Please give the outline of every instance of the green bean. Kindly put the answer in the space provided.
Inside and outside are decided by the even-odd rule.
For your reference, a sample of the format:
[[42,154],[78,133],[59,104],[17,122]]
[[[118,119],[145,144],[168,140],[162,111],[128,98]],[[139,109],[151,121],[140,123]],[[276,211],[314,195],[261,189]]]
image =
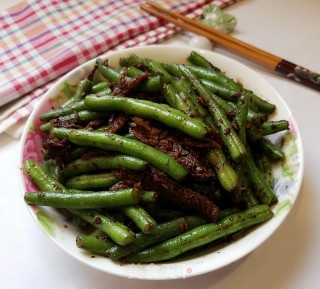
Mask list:
[[237,96],[230,100],[226,98],[221,97],[221,95],[220,95],[208,85],[208,81],[204,80],[200,80],[203,85],[211,92],[211,95],[215,95],[215,99],[218,100],[219,104],[223,108],[225,112],[230,113],[231,113],[236,109],[236,105],[235,104],[238,100],[241,94],[239,93],[238,92]]
[[[95,66],[94,69],[90,75],[87,75],[89,76],[91,75],[92,76],[91,79],[93,81],[94,85],[98,85],[97,84],[105,82],[110,84],[110,81],[102,75],[98,69],[97,70],[97,66]],[[91,92],[92,94],[92,89]]]
[[47,122],[45,123],[40,126],[40,130],[43,132],[49,133],[52,127],[51,123],[49,122]]
[[135,77],[140,74],[143,73],[143,70],[138,69],[138,68],[133,66],[129,66],[128,68],[127,66],[125,72],[127,76],[131,77]]
[[260,203],[253,191],[250,187],[251,186],[246,186],[241,192],[242,196],[242,203],[243,203],[245,208],[250,208],[259,205]]
[[173,76],[177,77],[179,79],[183,76],[178,67],[178,65],[174,64],[172,64],[162,63],[162,67],[169,73]]
[[276,194],[275,194],[265,178],[264,177],[263,173],[258,169],[253,159],[251,154],[248,154],[248,156],[246,159],[246,165],[248,178],[255,190],[255,193],[257,197],[262,204],[266,204],[270,206],[274,204],[278,201]]
[[212,97],[211,94],[194,75],[186,66],[180,65],[180,69],[186,78],[191,82],[198,92],[204,99],[211,114],[217,124],[220,135],[224,142],[228,150],[230,155],[233,160],[238,161],[243,158],[247,154],[246,149],[235,132],[232,126],[225,113]]
[[[68,138],[69,133],[73,130],[69,128],[59,127],[52,127],[50,130],[49,134],[50,138],[57,138],[62,140]],[[83,147],[79,153],[81,155],[86,151],[89,149]],[[69,156],[65,156],[66,158]],[[79,156],[74,156],[77,157]],[[46,128],[45,130],[47,130]],[[74,154],[73,152],[72,154]],[[71,157],[72,159],[72,156]]]
[[142,191],[141,200],[142,203],[151,203],[157,201],[158,197],[158,196],[157,192],[153,191]]
[[254,143],[257,148],[261,150],[261,152],[265,154],[271,161],[276,162],[285,158],[285,154],[283,150],[278,146],[272,143],[271,140],[270,140],[266,138],[260,138]]
[[135,54],[131,54],[131,55],[125,58],[121,58],[119,62],[121,66],[134,66],[132,67],[138,66],[142,66],[147,69],[156,74],[159,74],[163,76],[164,82],[169,82],[171,78],[171,76],[163,67],[161,63],[151,59],[142,58]]
[[274,134],[281,131],[289,130],[289,122],[286,120],[279,120],[275,121],[266,121],[262,123],[259,127],[263,136]]
[[289,125],[288,121],[284,120],[274,121],[265,120],[259,124],[259,123],[254,124],[247,128],[247,134],[248,138],[251,142],[255,142],[256,141],[264,136],[265,136],[277,133],[282,131],[289,130]]
[[[226,95],[227,91],[229,91],[230,96],[229,100],[237,94],[235,93],[241,93],[243,92],[249,95],[249,96],[257,106],[261,112],[269,114],[274,112],[276,108],[274,104],[270,103],[253,93],[252,91],[245,89],[239,84],[232,79],[225,75],[224,73],[206,69],[205,68],[193,65],[188,65],[188,67],[195,75],[201,79],[205,79],[212,82],[217,83],[224,87],[223,92],[220,96],[223,97]],[[218,94],[218,86],[216,86],[217,92]]]
[[42,113],[39,118],[43,121],[49,121],[54,118],[61,116],[63,116],[68,115],[76,111],[79,111],[84,110],[84,102],[85,101],[81,100],[67,107],[61,107],[54,109],[50,110],[47,112]]
[[80,81],[78,86],[76,90],[74,95],[63,104],[62,103],[62,107],[67,107],[81,100],[90,92],[93,85],[93,82],[87,79],[85,79]]
[[268,116],[264,114],[260,113],[257,113],[251,110],[250,107],[249,107],[247,120],[249,124],[251,123],[253,125],[257,125],[257,126],[261,124],[262,123],[267,120]]
[[84,192],[65,193],[61,192],[29,192],[24,195],[24,199],[28,204],[32,204],[44,206],[49,206],[57,208],[71,208],[82,209],[105,208],[115,208],[125,206],[134,205],[140,202],[141,197],[141,193],[138,189],[126,189],[114,191]]
[[195,107],[191,101],[187,101],[186,99],[189,98],[189,95],[180,93],[179,95],[172,83],[168,83],[168,84],[164,86],[164,96],[168,104],[172,107],[179,110],[184,113],[195,118],[198,115],[194,115],[194,111],[196,111]]
[[[149,77],[144,81],[138,85],[138,89],[141,91],[146,92],[153,92],[161,90],[163,82],[162,76],[156,75],[155,76]],[[101,59],[97,59],[96,64],[97,62],[97,67],[101,74],[111,82],[115,83],[119,83],[120,82],[121,74],[112,68],[108,66],[103,64]],[[126,79],[128,80],[132,79],[127,77]],[[137,76],[138,74],[134,75]],[[137,71],[134,72],[137,73]]]
[[[235,104],[235,106],[231,103],[213,93],[211,93],[211,99],[212,99],[222,108],[225,113],[230,113],[230,114],[234,113],[235,109],[236,111],[238,107]],[[244,116],[246,121],[247,118],[247,115],[249,114],[247,114]]]
[[202,139],[209,133],[208,127],[201,121],[190,117],[176,109],[164,104],[156,103],[146,100],[129,98],[118,96],[109,96],[97,97],[94,95],[86,97],[85,104],[88,109],[100,111],[117,110],[124,111],[130,114],[137,116],[156,120],[168,126],[179,130],[197,139]]
[[107,255],[111,258],[115,260],[120,260],[132,253],[139,251],[152,245],[158,244],[166,240],[174,237],[182,233],[190,230],[205,223],[205,219],[198,216],[185,216],[163,223],[159,223],[155,228],[150,234],[145,234],[141,232],[136,234],[136,239],[133,243],[126,246],[115,246],[107,250]]
[[103,92],[106,93],[111,93],[111,88],[110,90],[109,83],[106,81],[102,81],[104,82],[100,82],[94,85],[93,86],[91,90],[91,94],[92,93],[94,94]]
[[264,154],[263,153],[256,155],[255,153],[254,157],[255,163],[258,169],[261,171],[270,187],[273,188],[274,183],[273,182],[272,168],[272,164],[268,157]]
[[220,71],[221,70],[217,68],[203,56],[200,54],[194,51],[192,51],[188,57],[187,60],[193,64],[208,69],[216,71]]
[[187,65],[190,70],[199,78],[201,79],[205,79],[219,84],[224,86],[230,91],[233,93],[237,91],[240,92],[243,90],[242,86],[234,81],[223,73],[218,71],[210,70],[194,65]]
[[257,107],[259,110],[260,111],[264,113],[269,114],[273,113],[275,111],[276,107],[275,105],[261,98],[255,94],[251,91],[246,91],[245,93],[249,95],[249,97],[251,97],[253,102]]
[[220,149],[213,149],[209,151],[208,155],[208,159],[210,163],[214,168],[217,175],[220,183],[225,190],[229,192],[235,191],[238,188],[239,184],[238,176],[232,167],[227,160],[222,150]]
[[122,224],[116,221],[112,220],[109,216],[100,214],[99,212],[95,210],[73,209],[68,209],[71,213],[79,217],[102,231],[108,236],[116,243],[122,246],[125,246],[135,241],[135,234],[129,228]]
[[74,161],[69,163],[64,167],[63,172],[66,177],[72,177],[79,174],[90,172],[98,170],[112,169],[121,168],[125,168],[133,170],[143,170],[147,167],[147,162],[137,158],[131,156],[125,155],[115,155],[113,156],[105,156],[86,158],[78,159]]
[[79,145],[86,146],[100,147],[101,148],[126,154],[139,158],[146,161],[155,167],[162,171],[166,173],[175,180],[179,181],[185,178],[188,173],[184,167],[182,166],[175,160],[169,156],[157,150],[152,147],[142,143],[133,139],[126,138],[115,134],[107,132],[90,132],[83,130],[73,130],[69,135],[69,140],[74,143]]
[[76,239],[76,243],[77,247],[81,249],[97,255],[105,255],[107,251],[108,250],[112,248],[115,244],[115,243],[105,237],[101,237],[84,235],[82,236],[77,236]]
[[146,69],[149,68],[148,60],[144,58],[139,57],[137,54],[131,54],[127,57],[124,57],[120,58],[119,63],[122,66],[127,66],[127,67],[131,66],[138,67],[142,67],[142,69]]
[[188,104],[189,110],[185,111],[182,112],[191,114],[189,116],[193,117],[197,117],[199,115],[200,118],[210,126],[215,128],[215,124],[206,109],[203,108],[200,104],[198,100],[198,97],[196,93],[189,82],[184,78],[177,79],[179,80],[172,79],[171,82],[175,88],[178,93],[179,96],[182,95],[184,96],[184,101],[186,102],[190,102],[190,104]]
[[238,198],[237,202],[241,204],[244,208],[248,208],[256,206],[260,204],[254,192],[253,191],[247,176],[247,169],[245,165],[245,162],[243,162],[235,164],[235,169],[237,173],[237,175],[239,179],[239,188],[237,196]]
[[151,70],[155,73],[159,73],[163,76],[164,82],[169,82],[171,80],[172,76],[162,67],[161,63],[158,62],[153,60],[149,60],[149,66]]
[[241,141],[244,145],[246,142],[246,134],[247,122],[247,118],[249,107],[249,102],[250,100],[248,96],[246,95],[242,95],[239,99],[237,103],[237,114],[235,118],[239,128],[238,134]]
[[201,81],[210,91],[224,99],[224,100],[234,102],[234,103],[237,102],[238,99],[241,94],[242,93],[237,90],[233,90],[219,83],[214,82],[206,79],[201,79]]
[[35,161],[31,159],[28,159],[24,161],[24,171],[27,175],[38,187],[41,191],[63,192],[67,189],[60,183],[55,179],[51,177],[50,176],[40,164]]
[[146,234],[150,234],[155,228],[157,225],[156,221],[154,220],[152,216],[147,213],[140,205],[130,205],[132,206],[127,206],[120,208],[121,212],[125,214],[128,218],[130,218],[133,222],[142,232]]
[[55,179],[62,183],[64,179],[64,177],[61,164],[58,163],[57,160],[50,159],[46,160],[44,164],[44,168],[51,178]]
[[115,70],[107,65],[104,65],[102,59],[98,58],[96,61],[96,66],[98,70],[101,74],[104,77],[109,81],[113,83],[119,83],[120,79],[120,73],[119,73]]
[[103,189],[107,189],[119,181],[120,180],[111,173],[107,172],[101,172],[103,173],[87,174],[77,175],[66,180],[65,184],[64,184],[66,188],[71,189],[90,190]]
[[[106,118],[107,114],[99,112],[92,111],[86,110],[80,110],[82,111],[75,112],[68,115],[61,116],[57,118],[58,123],[62,123],[70,121],[77,121],[75,122],[82,121],[87,122],[92,120]],[[51,121],[40,126],[40,130],[43,132],[49,132],[54,125],[52,125],[52,119]]]
[[182,110],[178,108],[181,106],[181,105],[184,106],[186,105],[177,97],[177,93],[173,86],[170,83],[165,85],[163,90],[164,94],[164,97],[166,101],[169,105],[169,106],[174,108],[177,109]]
[[129,263],[145,263],[158,262],[170,259],[190,250],[212,242],[223,237],[225,237],[231,234],[265,221],[272,217],[273,213],[267,205],[261,205],[248,209],[242,212],[233,214],[226,217],[214,224],[212,223],[199,226],[191,230],[157,245],[139,252],[132,254],[125,258],[125,261]]

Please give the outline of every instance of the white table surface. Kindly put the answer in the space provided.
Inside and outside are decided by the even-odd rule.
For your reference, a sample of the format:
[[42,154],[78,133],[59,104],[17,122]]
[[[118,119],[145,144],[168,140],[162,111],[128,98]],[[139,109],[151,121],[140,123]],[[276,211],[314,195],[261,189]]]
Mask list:
[[[54,244],[38,227],[27,210],[23,200],[18,181],[17,166],[19,151],[19,142],[4,134],[0,135],[0,191],[1,195],[0,206],[0,289],[21,288],[26,289],[49,288],[140,288],[169,288],[200,289],[211,288],[228,289],[232,288],[261,289],[298,289],[319,288],[320,280],[320,216],[319,212],[320,202],[320,151],[319,147],[320,93],[307,88],[285,79],[220,49],[216,51],[242,61],[255,70],[278,90],[291,109],[301,131],[305,154],[305,174],[300,194],[297,201],[285,222],[270,239],[248,256],[229,266],[214,272],[199,276],[182,280],[164,281],[144,281],[121,278],[97,271],[75,260]],[[320,0],[245,0],[226,10],[238,18],[237,30],[233,35],[241,39],[291,61],[320,73]],[[0,10],[18,2],[15,0],[0,1]],[[168,42],[184,42],[179,37]]]

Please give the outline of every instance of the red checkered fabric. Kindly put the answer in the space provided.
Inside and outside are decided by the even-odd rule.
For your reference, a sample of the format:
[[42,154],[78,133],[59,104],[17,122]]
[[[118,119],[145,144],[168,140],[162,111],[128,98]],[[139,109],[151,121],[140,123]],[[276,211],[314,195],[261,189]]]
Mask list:
[[[0,116],[0,133],[4,131],[19,120],[30,114],[39,99],[55,82],[58,78],[77,66],[107,51],[141,45],[146,45],[160,42],[174,34],[177,29],[170,25],[142,11],[139,7],[144,1],[138,0],[111,0],[106,2],[97,0],[32,0],[22,2],[1,13],[0,14],[0,37],[1,41],[0,60],[0,106],[17,99],[13,109]],[[204,5],[211,3],[224,7],[232,4],[241,0],[162,0],[157,2],[166,7],[194,18],[199,16]]]

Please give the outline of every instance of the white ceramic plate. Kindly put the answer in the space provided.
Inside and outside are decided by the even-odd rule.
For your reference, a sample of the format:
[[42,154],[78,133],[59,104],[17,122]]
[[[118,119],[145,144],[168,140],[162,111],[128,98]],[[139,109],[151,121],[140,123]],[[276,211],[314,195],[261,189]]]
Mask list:
[[[218,269],[238,260],[254,250],[260,245],[279,227],[290,211],[297,197],[302,180],[303,172],[303,153],[300,134],[292,114],[282,98],[262,77],[252,70],[236,61],[221,55],[207,51],[178,46],[159,46],[138,47],[106,54],[103,58],[108,58],[111,66],[117,66],[120,57],[127,56],[132,53],[145,57],[168,63],[183,63],[193,49],[200,53],[231,77],[240,82],[247,88],[252,90],[263,98],[277,105],[277,110],[273,117],[275,119],[289,119],[291,129],[289,133],[279,133],[273,136],[274,141],[283,140],[286,157],[284,164],[275,167],[273,173],[275,185],[275,192],[280,200],[273,209],[275,216],[270,220],[234,242],[227,245],[204,250],[185,258],[160,264],[134,265],[130,264],[124,265],[119,265],[104,257],[90,255],[77,248],[75,241],[77,231],[71,226],[58,214],[53,209],[28,206],[35,220],[48,236],[65,251],[84,263],[102,271],[129,278],[156,280],[184,278],[201,274]],[[69,73],[59,80],[57,84],[48,91],[30,117],[27,123],[21,142],[21,153],[19,170],[22,192],[36,190],[34,186],[22,172],[22,164],[24,159],[31,158],[37,161],[42,161],[40,150],[42,138],[39,128],[39,115],[53,106],[59,105],[59,94],[65,80],[74,85],[81,78],[90,72],[95,63],[95,59],[82,65]]]

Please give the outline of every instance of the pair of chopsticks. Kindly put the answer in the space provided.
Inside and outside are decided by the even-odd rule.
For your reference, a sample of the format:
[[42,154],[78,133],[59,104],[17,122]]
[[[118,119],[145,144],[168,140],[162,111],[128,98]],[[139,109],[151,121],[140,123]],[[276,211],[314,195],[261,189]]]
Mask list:
[[320,91],[320,75],[300,66],[251,45],[213,28],[200,22],[186,17],[180,14],[165,8],[158,4],[151,1],[146,1],[146,4],[140,6],[141,9],[157,17],[184,29],[203,36],[223,47],[239,55],[257,63],[263,66],[279,73],[290,79],[316,90]]

